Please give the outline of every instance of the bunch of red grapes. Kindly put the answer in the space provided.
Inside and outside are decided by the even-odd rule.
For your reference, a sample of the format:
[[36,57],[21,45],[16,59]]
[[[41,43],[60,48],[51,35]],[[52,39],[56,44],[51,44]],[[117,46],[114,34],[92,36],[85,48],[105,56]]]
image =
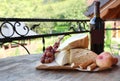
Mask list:
[[50,46],[46,48],[43,55],[41,59],[41,63],[50,63],[54,61],[55,59],[55,53],[57,52],[57,48],[58,48],[60,42],[56,42],[53,46]]

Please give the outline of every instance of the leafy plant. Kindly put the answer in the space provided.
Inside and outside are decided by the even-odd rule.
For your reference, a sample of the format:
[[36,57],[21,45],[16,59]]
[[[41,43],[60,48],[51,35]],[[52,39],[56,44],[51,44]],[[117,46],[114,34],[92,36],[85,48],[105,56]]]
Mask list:
[[[106,36],[105,39],[105,44],[106,46],[110,46],[111,45],[111,41],[112,35],[111,34],[111,30],[106,30],[105,35]],[[111,25],[109,24],[107,24],[106,28],[111,28]]]

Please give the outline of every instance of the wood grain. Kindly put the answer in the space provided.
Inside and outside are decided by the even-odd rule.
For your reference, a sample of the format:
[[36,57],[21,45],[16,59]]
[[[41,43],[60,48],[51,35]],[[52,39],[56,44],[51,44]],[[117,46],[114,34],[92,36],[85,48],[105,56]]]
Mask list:
[[1,59],[0,60],[0,81],[120,81],[120,56],[118,56],[119,60],[118,64],[116,65],[118,66],[114,66],[114,68],[107,70],[99,72],[82,72],[74,70],[36,70],[35,66],[36,67],[39,63],[39,59],[40,61],[41,54],[34,54],[32,55],[26,55],[22,56],[12,57]]

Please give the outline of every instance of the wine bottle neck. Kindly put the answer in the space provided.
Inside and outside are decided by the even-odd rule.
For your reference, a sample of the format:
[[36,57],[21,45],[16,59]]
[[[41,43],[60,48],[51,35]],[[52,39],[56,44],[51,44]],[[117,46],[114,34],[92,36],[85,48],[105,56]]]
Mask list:
[[94,4],[94,16],[96,17],[100,17],[100,2],[99,1],[95,1]]

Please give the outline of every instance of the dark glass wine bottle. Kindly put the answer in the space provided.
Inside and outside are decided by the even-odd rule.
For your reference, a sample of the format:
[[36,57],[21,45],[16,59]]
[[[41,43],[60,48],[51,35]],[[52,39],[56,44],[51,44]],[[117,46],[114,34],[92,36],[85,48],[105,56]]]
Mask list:
[[98,54],[99,54],[104,51],[104,22],[100,17],[100,2],[98,1],[94,1],[94,16],[90,21],[90,27],[91,31],[90,29],[91,44],[91,50]]

